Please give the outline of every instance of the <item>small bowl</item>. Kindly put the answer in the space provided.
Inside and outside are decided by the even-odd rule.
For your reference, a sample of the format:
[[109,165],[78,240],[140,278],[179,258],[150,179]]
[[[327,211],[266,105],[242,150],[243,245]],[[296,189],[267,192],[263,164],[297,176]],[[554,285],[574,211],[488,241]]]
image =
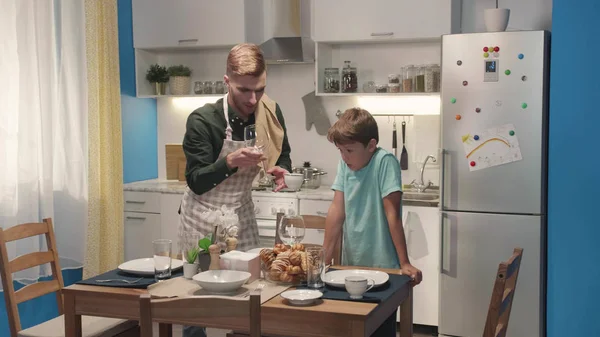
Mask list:
[[291,305],[308,305],[313,304],[317,300],[323,296],[323,292],[316,290],[299,289],[301,290],[289,290],[281,293],[280,296],[285,299],[288,300]]
[[249,272],[230,270],[208,270],[195,275],[191,278],[200,285],[206,291],[217,294],[229,294],[235,292],[245,284],[251,275]]
[[284,178],[286,184],[290,190],[300,190],[301,187],[304,181],[304,175],[300,173],[286,173]]

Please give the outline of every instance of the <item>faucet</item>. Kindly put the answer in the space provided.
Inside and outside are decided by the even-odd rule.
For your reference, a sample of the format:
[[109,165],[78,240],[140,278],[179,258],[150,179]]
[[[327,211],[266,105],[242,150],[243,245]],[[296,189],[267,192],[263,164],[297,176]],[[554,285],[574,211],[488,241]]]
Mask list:
[[436,162],[436,158],[432,155],[428,155],[423,163],[421,168],[420,171],[420,182],[416,182],[414,179],[411,183],[412,186],[417,189],[418,192],[424,192],[427,188],[431,187],[433,183],[430,181],[426,184],[425,184],[423,176],[426,164],[431,157],[432,162]]

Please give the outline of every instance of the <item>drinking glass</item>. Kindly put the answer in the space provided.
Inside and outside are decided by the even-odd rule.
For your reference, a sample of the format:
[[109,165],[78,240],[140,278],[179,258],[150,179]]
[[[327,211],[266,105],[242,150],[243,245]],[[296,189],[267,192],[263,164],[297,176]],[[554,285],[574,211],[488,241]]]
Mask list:
[[302,216],[285,215],[281,219],[278,229],[279,238],[287,245],[292,245],[296,243],[300,243],[303,239],[305,235],[305,224]]
[[316,289],[324,287],[324,283],[321,277],[322,272],[325,267],[324,260],[324,256],[325,256],[323,247],[306,247],[307,265],[307,286],[310,288],[314,288]]
[[[257,153],[266,154],[268,149],[269,141],[269,135],[265,127],[254,124],[245,127],[244,132],[244,139],[246,146],[252,148],[253,151]],[[265,175],[259,180],[259,184],[264,185],[268,185],[271,181],[268,177],[265,161],[263,159],[262,165]]]
[[153,240],[154,259],[155,280],[160,281],[171,278],[171,255],[172,241],[165,239]]

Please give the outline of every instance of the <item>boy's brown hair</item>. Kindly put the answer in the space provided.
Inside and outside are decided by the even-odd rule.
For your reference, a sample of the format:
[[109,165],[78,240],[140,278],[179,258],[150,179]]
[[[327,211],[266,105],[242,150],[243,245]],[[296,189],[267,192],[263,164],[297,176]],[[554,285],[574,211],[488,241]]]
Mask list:
[[229,53],[227,59],[227,65],[226,74],[229,76],[235,75],[240,76],[244,76],[249,75],[255,77],[262,75],[266,70],[266,65],[263,53],[257,45],[248,43],[242,43],[233,47]]
[[329,141],[335,144],[340,144],[344,145],[353,142],[360,142],[366,147],[371,139],[375,139],[377,144],[379,140],[378,133],[378,127],[376,122],[372,115],[366,110],[359,108],[352,108],[346,110],[340,117],[338,121],[329,129],[327,137]]

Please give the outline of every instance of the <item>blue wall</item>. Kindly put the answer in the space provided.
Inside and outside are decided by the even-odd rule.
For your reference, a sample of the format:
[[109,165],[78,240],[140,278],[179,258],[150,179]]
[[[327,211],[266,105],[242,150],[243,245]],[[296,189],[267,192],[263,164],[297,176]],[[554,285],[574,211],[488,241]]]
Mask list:
[[132,5],[131,0],[118,0],[118,17],[121,95],[122,123],[123,163],[124,183],[142,180],[158,178],[157,130],[157,108],[155,99],[144,99],[136,98],[135,73],[135,61],[133,45],[132,14]]
[[549,186],[547,319],[548,337],[599,335],[597,324],[600,312],[600,235],[599,206],[598,202],[600,162],[598,154],[600,115],[598,100],[600,93],[600,72],[593,61],[600,53],[600,26],[597,19],[600,14],[600,0],[553,0],[553,6],[550,102]]

